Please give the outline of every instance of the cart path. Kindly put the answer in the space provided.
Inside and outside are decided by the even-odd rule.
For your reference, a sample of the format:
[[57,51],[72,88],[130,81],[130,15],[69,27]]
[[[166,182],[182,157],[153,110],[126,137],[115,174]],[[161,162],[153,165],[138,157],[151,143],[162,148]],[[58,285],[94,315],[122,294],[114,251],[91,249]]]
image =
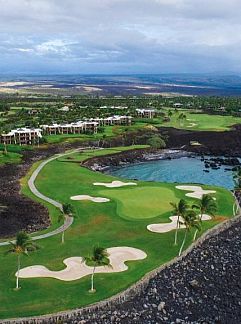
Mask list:
[[[61,157],[72,154],[76,152],[82,151],[90,149],[91,148],[79,148],[67,153],[58,154],[44,161],[35,169],[30,178],[28,181],[28,184],[29,188],[34,195],[42,200],[47,202],[59,209],[60,209],[61,213],[63,211],[63,207],[61,203],[50,198],[39,192],[35,185],[35,181],[41,170],[49,163]],[[57,235],[68,229],[72,224],[73,222],[73,217],[66,215],[65,219],[64,224],[54,230],[40,235],[34,236],[33,235],[32,240],[38,240],[46,238]],[[4,242],[0,242],[0,246],[5,246],[10,244],[9,240]]]

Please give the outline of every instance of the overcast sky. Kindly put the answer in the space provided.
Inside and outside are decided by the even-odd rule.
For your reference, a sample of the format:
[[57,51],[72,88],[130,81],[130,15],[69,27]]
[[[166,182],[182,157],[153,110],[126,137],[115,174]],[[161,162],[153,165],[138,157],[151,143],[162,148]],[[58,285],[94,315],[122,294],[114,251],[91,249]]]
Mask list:
[[241,0],[0,0],[0,72],[5,73],[23,72],[28,73],[147,73],[204,72],[241,72]]

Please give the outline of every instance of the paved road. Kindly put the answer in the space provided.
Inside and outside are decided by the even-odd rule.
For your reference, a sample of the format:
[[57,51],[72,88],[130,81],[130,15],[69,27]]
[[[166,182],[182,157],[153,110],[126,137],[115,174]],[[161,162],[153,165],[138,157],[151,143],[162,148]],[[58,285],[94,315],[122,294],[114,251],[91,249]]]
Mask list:
[[[44,195],[40,192],[38,190],[35,185],[35,181],[37,177],[40,172],[46,165],[52,161],[64,156],[72,154],[75,152],[77,152],[88,149],[89,148],[80,148],[75,150],[68,153],[59,154],[52,157],[47,160],[43,161],[36,169],[32,174],[28,182],[28,184],[29,188],[34,195],[39,198],[49,203],[63,211],[63,207],[62,204]],[[47,233],[32,237],[32,240],[38,240],[50,237],[61,233],[66,230],[72,225],[73,221],[73,217],[67,216],[66,216],[64,224],[62,225],[56,229]],[[10,244],[9,241],[3,241],[5,242],[0,242],[0,246],[5,246]]]

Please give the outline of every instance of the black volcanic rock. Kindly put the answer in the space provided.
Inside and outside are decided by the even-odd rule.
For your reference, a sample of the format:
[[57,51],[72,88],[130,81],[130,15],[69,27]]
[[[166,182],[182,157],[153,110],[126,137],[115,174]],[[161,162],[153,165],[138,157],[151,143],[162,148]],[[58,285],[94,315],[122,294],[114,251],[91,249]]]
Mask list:
[[108,324],[122,323],[127,324],[133,323],[150,324],[164,323],[169,324],[181,323],[186,324],[198,324],[202,323],[213,324],[239,324],[241,317],[241,286],[240,282],[241,264],[241,219],[239,218],[231,227],[222,231],[222,232],[207,239],[199,246],[195,248],[185,257],[180,261],[166,268],[153,278],[145,289],[135,297],[129,301],[124,302],[115,306],[106,307],[102,307],[90,312],[84,312],[78,316],[63,320],[63,323]]
[[[166,136],[168,138],[167,143],[167,148],[181,148],[204,155],[206,154],[208,155],[225,156],[227,157],[232,156],[241,157],[241,125],[237,125],[229,131],[218,132],[208,131],[199,131],[185,130],[166,127],[161,127],[159,130],[162,136]],[[203,145],[200,146],[193,146],[189,144],[192,142],[197,142]]]

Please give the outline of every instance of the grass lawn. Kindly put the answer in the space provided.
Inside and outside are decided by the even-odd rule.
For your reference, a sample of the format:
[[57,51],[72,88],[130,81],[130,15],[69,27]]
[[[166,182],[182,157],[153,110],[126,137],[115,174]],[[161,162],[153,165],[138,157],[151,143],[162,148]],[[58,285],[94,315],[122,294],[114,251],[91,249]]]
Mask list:
[[[29,145],[21,145],[23,146],[11,144],[9,145],[7,145],[7,150],[8,152],[19,153],[19,155],[22,151],[29,150],[33,150],[33,147]],[[4,145],[2,144],[0,144],[0,150],[3,151],[4,149]]]
[[1,165],[9,163],[20,163],[21,161],[21,159],[22,155],[17,153],[11,152],[6,153],[8,154],[4,154],[4,153],[0,151],[0,165]]
[[142,186],[140,187],[136,186],[135,188],[131,188],[112,189],[100,191],[100,196],[107,197],[113,199],[117,202],[117,211],[118,215],[124,218],[131,219],[140,219],[153,218],[164,214],[170,211],[170,201],[177,202],[177,199],[173,191],[167,188],[163,187]]
[[188,111],[184,111],[182,112],[186,115],[187,119],[181,122],[177,119],[178,115],[174,113],[172,117],[171,116],[171,121],[169,122],[162,123],[162,126],[173,127],[177,128],[190,130],[207,131],[221,131],[230,130],[231,127],[236,124],[241,124],[241,117],[225,116],[217,115],[199,114],[191,113]]
[[[61,245],[61,235],[38,241],[41,249],[22,259],[22,267],[39,264],[47,267],[52,270],[64,270],[63,259],[75,256],[88,256],[93,246],[97,244],[106,248],[117,246],[128,246],[141,249],[147,253],[146,260],[127,262],[129,270],[121,273],[97,274],[94,279],[97,290],[96,294],[89,294],[90,277],[86,277],[79,280],[67,282],[47,278],[21,279],[20,282],[22,289],[14,292],[16,265],[16,256],[4,254],[8,247],[0,247],[0,311],[0,318],[27,316],[54,312],[78,307],[92,303],[108,297],[126,288],[142,277],[149,271],[174,258],[178,253],[179,247],[184,234],[182,229],[179,234],[179,246],[173,247],[174,232],[163,234],[151,233],[145,227],[152,223],[167,222],[172,214],[169,202],[178,200],[185,197],[185,191],[177,190],[174,184],[137,181],[138,186],[117,188],[108,188],[93,186],[93,182],[108,182],[118,179],[111,176],[89,170],[80,166],[79,162],[96,155],[109,154],[130,148],[118,148],[80,153],[75,153],[71,156],[72,160],[65,158],[60,158],[47,164],[37,178],[36,185],[40,192],[62,203],[71,202],[75,208],[76,217],[73,224],[66,232],[66,243]],[[217,191],[216,195],[218,206],[217,219],[210,221],[204,222],[202,232],[232,215],[233,198],[230,192],[221,188],[211,187]],[[103,196],[110,197],[111,201],[107,203],[98,204],[88,201],[71,201],[70,196],[85,194],[99,197]],[[27,178],[22,181],[22,189],[25,194],[33,198],[26,186]],[[56,224],[56,209],[43,203],[48,207],[53,220]],[[188,203],[193,204],[195,199],[187,198]],[[186,247],[191,243],[191,235],[189,235]]]
[[46,142],[51,144],[54,143],[71,142],[80,141],[97,140],[105,138],[111,138],[115,137],[120,134],[121,134],[126,130],[124,129],[128,129],[128,131],[134,131],[142,128],[146,125],[140,122],[136,122],[136,123],[130,126],[105,126],[103,132],[95,134],[67,134],[47,135],[43,137],[48,141]]

